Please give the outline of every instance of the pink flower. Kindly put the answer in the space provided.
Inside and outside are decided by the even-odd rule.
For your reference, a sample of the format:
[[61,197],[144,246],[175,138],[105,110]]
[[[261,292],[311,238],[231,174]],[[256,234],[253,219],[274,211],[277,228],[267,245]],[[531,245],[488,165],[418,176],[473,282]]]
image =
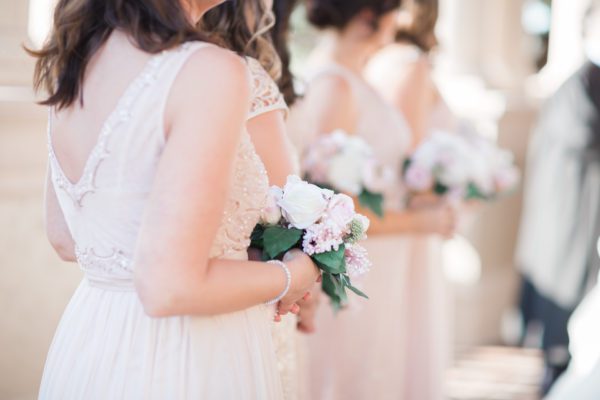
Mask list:
[[433,188],[434,182],[433,176],[430,170],[415,163],[412,163],[408,168],[405,174],[405,180],[406,184],[411,190],[420,191],[425,191],[429,190]]
[[383,192],[391,185],[392,185],[395,179],[393,171],[389,168],[381,165],[374,159],[370,159],[365,161],[363,168],[362,177],[364,186],[372,193],[379,193]]
[[309,255],[318,254],[334,250],[338,250],[340,245],[343,243],[343,233],[336,224],[330,221],[315,224],[308,227],[305,231],[302,247],[304,252]]
[[354,203],[351,197],[344,194],[336,194],[330,199],[324,219],[334,222],[342,232],[347,233],[350,225],[355,215]]
[[355,244],[353,245],[347,245],[345,249],[345,256],[346,268],[348,275],[352,278],[360,276],[368,273],[372,265],[371,261],[368,259],[368,255],[366,249],[361,246]]
[[518,169],[515,166],[503,169],[496,172],[494,178],[496,189],[498,193],[502,193],[512,189],[517,185],[520,179],[520,174]]

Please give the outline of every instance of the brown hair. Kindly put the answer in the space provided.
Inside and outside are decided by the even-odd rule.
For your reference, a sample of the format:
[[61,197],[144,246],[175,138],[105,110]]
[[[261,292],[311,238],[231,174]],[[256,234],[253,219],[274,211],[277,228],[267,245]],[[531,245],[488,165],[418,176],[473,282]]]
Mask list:
[[156,53],[176,46],[187,41],[206,39],[200,34],[189,20],[180,1],[175,0],[59,0],[54,13],[54,25],[48,40],[40,51],[26,50],[37,59],[34,76],[34,86],[36,90],[43,88],[50,94],[41,104],[62,108],[70,106],[77,100],[83,103],[83,93],[82,86],[87,66],[91,58],[106,41],[114,29],[121,29],[130,36],[133,43],[142,50],[151,53]]
[[398,8],[401,4],[401,0],[307,0],[307,13],[309,22],[316,27],[321,29],[332,28],[342,30],[358,15],[365,10],[372,11],[374,19],[373,25],[376,30],[378,20],[384,15]]
[[429,52],[437,46],[438,42],[435,33],[435,29],[439,14],[439,5],[438,0],[411,0],[405,5],[406,11],[410,13],[411,17],[411,23],[404,26],[400,26],[397,31],[396,37],[396,41],[403,41],[411,43],[415,45],[425,52]]
[[275,25],[271,31],[272,42],[281,60],[281,76],[278,82],[279,89],[283,95],[288,106],[292,106],[298,98],[294,88],[294,78],[290,69],[291,57],[288,45],[289,40],[290,22],[291,15],[297,3],[297,0],[274,0],[273,7],[273,11],[275,15],[276,21]]
[[281,75],[281,62],[271,40],[269,32],[276,22],[272,10],[266,7],[264,0],[230,0],[207,12],[200,23],[198,28],[207,34],[212,39],[218,42],[223,46],[242,55],[257,59],[274,80],[278,80]]

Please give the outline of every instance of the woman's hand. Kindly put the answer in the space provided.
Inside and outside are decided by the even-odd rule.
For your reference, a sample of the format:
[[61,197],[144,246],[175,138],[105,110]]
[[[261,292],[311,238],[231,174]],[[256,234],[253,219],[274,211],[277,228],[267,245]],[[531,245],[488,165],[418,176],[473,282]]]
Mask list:
[[457,225],[457,209],[447,204],[441,204],[434,207],[430,207],[416,208],[411,211],[412,217],[412,232],[424,234],[438,234],[445,238],[450,238],[454,235]]
[[308,334],[314,333],[316,329],[315,323],[316,313],[320,304],[321,290],[319,285],[315,285],[307,297],[299,302],[300,310],[298,317],[297,329],[301,332]]
[[291,273],[291,284],[288,292],[281,301],[278,306],[278,315],[284,315],[290,312],[298,315],[300,308],[297,302],[307,298],[307,294],[321,275],[320,271],[313,262],[310,257],[300,250],[294,249],[286,253],[283,260]]

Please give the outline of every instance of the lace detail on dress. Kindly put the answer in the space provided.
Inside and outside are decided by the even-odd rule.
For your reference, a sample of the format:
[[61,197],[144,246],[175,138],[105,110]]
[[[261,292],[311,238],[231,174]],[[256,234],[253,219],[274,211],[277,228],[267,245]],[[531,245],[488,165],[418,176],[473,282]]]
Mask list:
[[120,250],[114,249],[112,251],[108,256],[98,256],[92,248],[88,248],[82,249],[76,246],[75,249],[76,258],[81,269],[85,272],[100,273],[107,276],[131,276],[133,272],[131,260]]
[[288,108],[282,95],[277,85],[256,59],[251,58],[247,58],[250,72],[252,79],[252,98],[250,112],[248,119],[253,118],[261,114],[275,110],[283,110],[287,117]]
[[[66,192],[76,206],[81,208],[83,199],[86,195],[92,193],[96,190],[95,177],[100,164],[111,154],[108,148],[108,142],[111,135],[119,125],[128,121],[131,117],[131,107],[144,89],[156,82],[157,71],[165,58],[167,51],[152,57],[147,63],[140,74],[125,91],[114,109],[103,124],[96,143],[91,152],[85,164],[81,178],[75,184],[69,180],[60,165],[52,144],[52,108],[49,112],[48,140],[49,157],[53,174],[57,187]],[[179,49],[183,50],[188,47],[184,45]]]
[[229,194],[226,203],[222,222],[217,233],[211,252],[211,257],[235,256],[241,253],[245,255],[250,244],[250,236],[260,217],[260,213],[266,202],[268,187],[268,180],[265,168],[256,152],[248,134],[244,133],[242,137],[236,157],[233,177]]

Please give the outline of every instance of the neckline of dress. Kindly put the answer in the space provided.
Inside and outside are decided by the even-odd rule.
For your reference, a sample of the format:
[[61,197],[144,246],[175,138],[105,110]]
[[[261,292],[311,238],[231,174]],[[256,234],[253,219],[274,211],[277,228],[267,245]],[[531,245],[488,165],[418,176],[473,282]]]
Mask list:
[[117,122],[127,120],[129,117],[128,107],[132,97],[135,97],[135,93],[153,80],[152,74],[166,53],[164,52],[152,56],[148,59],[140,71],[127,86],[121,95],[119,96],[115,106],[106,118],[102,124],[96,139],[95,143],[87,156],[80,177],[73,181],[69,178],[64,171],[60,162],[55,152],[52,137],[52,117],[54,110],[50,108],[49,113],[48,136],[48,145],[51,158],[55,164],[55,168],[61,177],[63,182],[72,190],[83,184],[90,172],[94,170],[98,161],[105,155],[105,148],[106,140],[113,130]]

